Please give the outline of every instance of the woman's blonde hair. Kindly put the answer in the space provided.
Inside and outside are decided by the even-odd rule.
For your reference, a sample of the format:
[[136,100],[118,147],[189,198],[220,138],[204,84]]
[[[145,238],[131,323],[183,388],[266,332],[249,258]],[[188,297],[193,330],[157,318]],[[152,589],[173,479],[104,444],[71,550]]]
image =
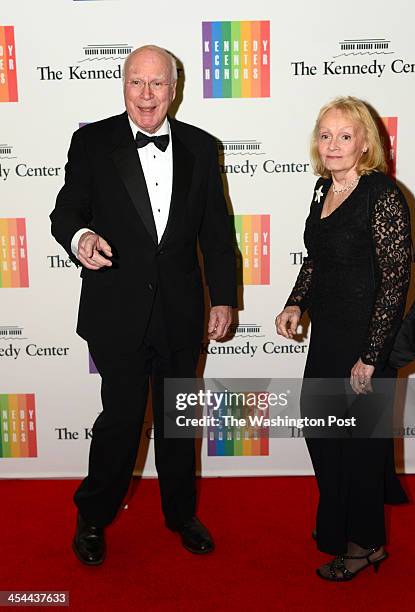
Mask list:
[[366,103],[359,99],[351,96],[338,97],[322,107],[318,115],[312,135],[310,151],[311,161],[315,174],[328,178],[331,176],[331,172],[326,169],[318,151],[318,143],[320,123],[324,115],[329,111],[333,109],[339,110],[364,129],[367,146],[367,151],[359,158],[356,168],[358,175],[368,174],[375,171],[387,172],[388,166],[386,161],[385,152],[377,124],[371,111]]

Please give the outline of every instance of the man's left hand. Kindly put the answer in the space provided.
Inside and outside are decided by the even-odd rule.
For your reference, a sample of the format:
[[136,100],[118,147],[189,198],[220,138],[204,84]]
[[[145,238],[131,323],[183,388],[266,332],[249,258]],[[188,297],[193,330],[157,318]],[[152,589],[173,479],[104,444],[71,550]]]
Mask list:
[[232,310],[231,306],[213,306],[210,311],[210,314],[208,328],[208,338],[211,340],[219,340],[223,339],[226,335],[228,331],[230,325],[232,321]]

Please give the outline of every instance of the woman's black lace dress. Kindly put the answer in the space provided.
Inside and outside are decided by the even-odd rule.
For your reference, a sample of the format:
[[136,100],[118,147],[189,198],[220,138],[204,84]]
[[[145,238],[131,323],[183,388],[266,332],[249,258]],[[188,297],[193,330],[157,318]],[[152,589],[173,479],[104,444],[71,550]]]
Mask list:
[[[343,398],[337,395],[334,407],[332,395],[329,402],[320,401],[320,409],[331,414],[370,414],[369,396],[351,394],[348,382],[352,368],[360,356],[364,363],[375,366],[374,383],[395,377],[396,372],[388,366],[387,361],[393,339],[402,318],[410,275],[410,220],[406,201],[394,182],[383,174],[375,172],[361,177],[357,187],[331,215],[320,219],[325,198],[331,185],[331,179],[318,179],[306,225],[304,239],[308,253],[286,305],[298,305],[302,311],[308,310],[312,323],[311,338],[304,376],[302,407],[307,404],[307,381],[336,379],[345,381]],[[341,438],[306,438],[319,486],[320,497],[317,515],[318,546],[320,550],[337,555],[346,551],[348,540],[363,546],[381,545],[385,542],[384,503],[400,503],[407,500],[395,474],[392,438],[352,438],[345,433]],[[393,394],[389,394],[388,402],[392,411]]]

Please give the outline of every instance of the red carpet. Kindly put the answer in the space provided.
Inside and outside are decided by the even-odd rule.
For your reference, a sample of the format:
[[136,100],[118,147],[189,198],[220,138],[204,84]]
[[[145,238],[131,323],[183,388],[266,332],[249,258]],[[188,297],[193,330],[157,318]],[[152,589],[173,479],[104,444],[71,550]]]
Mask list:
[[[381,566],[378,576],[371,570],[365,571],[349,584],[329,584],[315,576],[314,569],[328,558],[316,550],[310,535],[313,527],[316,496],[315,480],[309,477],[203,479],[200,484],[200,518],[208,525],[215,537],[217,548],[212,555],[195,556],[182,548],[176,535],[164,528],[159,503],[157,480],[141,480],[127,511],[107,530],[108,558],[101,567],[83,567],[72,553],[70,545],[75,523],[75,510],[70,499],[77,482],[68,480],[26,481],[0,481],[0,491],[3,509],[1,536],[0,590],[64,590],[70,592],[70,610],[126,610],[176,612],[218,611],[331,610],[414,610],[415,562],[414,558],[415,512],[413,504],[392,508],[388,515],[391,542],[388,548],[391,557]],[[411,497],[415,497],[415,477],[404,477],[404,484]]]

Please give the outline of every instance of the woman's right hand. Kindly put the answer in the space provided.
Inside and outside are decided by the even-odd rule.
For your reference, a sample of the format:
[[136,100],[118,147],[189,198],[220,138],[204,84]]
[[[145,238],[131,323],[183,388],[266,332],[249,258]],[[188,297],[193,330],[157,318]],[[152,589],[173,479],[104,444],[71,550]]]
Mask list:
[[281,335],[288,339],[292,339],[297,332],[297,328],[301,317],[301,309],[297,306],[287,306],[281,313],[277,315],[275,322],[277,334]]

